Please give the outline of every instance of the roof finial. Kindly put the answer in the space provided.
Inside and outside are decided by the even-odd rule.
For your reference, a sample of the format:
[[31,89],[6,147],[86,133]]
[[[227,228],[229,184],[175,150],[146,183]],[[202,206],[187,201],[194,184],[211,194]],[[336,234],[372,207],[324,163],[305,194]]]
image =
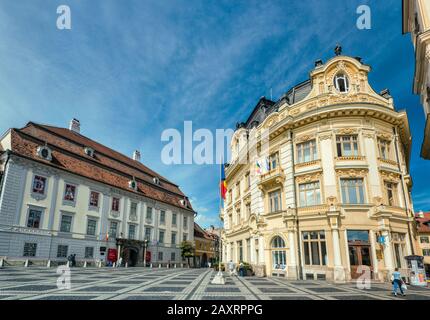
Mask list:
[[338,56],[342,54],[342,46],[341,48],[340,44],[337,44],[334,51],[336,56]]

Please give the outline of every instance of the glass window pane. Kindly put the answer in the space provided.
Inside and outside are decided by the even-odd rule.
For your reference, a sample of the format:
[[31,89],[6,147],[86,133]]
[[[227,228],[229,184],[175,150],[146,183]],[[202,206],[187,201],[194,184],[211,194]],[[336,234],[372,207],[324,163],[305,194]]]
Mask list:
[[310,265],[311,264],[310,261],[309,247],[309,243],[308,242],[304,242],[304,249],[305,263],[306,265]]
[[311,242],[312,254],[312,265],[320,265],[320,261],[319,252],[318,242],[314,241],[315,242]]

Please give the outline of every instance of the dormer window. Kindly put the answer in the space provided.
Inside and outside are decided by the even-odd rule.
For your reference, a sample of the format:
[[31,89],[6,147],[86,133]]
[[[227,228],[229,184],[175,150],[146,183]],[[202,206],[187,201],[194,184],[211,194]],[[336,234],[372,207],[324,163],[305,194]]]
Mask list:
[[160,183],[160,181],[158,177],[154,177],[153,180],[154,184],[159,185]]
[[349,81],[347,75],[346,75],[343,73],[339,73],[335,76],[334,81],[334,85],[337,90],[341,93],[347,93],[349,90]]
[[39,146],[37,149],[37,155],[45,160],[50,161],[52,160],[52,152],[50,148],[46,146]]
[[85,154],[90,157],[94,157],[94,151],[93,149],[89,147],[85,147],[84,150]]
[[135,190],[136,192],[137,188],[137,182],[133,179],[134,180],[130,180],[129,183],[129,188]]

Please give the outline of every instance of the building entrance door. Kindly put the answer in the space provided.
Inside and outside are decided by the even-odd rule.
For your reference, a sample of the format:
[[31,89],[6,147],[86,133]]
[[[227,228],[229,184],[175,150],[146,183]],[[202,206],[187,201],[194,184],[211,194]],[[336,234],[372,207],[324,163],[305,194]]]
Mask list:
[[371,274],[371,279],[373,276],[373,269],[371,253],[371,244],[370,246],[368,231],[348,231],[348,244],[349,256],[351,272],[351,279],[357,279],[364,273],[364,269],[360,268],[360,266],[365,266],[369,267]]

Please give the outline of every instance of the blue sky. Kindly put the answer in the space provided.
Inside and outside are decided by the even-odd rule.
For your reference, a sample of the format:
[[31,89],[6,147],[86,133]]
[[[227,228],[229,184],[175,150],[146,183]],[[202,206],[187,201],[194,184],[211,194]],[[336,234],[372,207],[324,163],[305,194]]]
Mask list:
[[[260,97],[269,96],[272,87],[274,98],[278,98],[293,85],[307,79],[315,60],[320,58],[325,61],[333,56],[333,47],[340,42],[346,55],[359,56],[374,68],[369,80],[377,92],[389,87],[397,108],[408,110],[413,138],[411,170],[414,181],[413,194],[415,209],[430,210],[429,161],[421,160],[419,155],[424,125],[424,115],[418,96],[412,95],[412,80],[414,68],[414,54],[410,35],[401,35],[401,1],[329,0],[292,1],[186,0],[126,0],[64,0],[58,1],[40,0],[0,1],[0,131],[12,127],[22,127],[28,120],[66,127],[70,119],[76,117],[81,121],[83,134],[128,155],[135,149],[141,149],[143,162],[179,185],[190,198],[199,214],[197,221],[203,225],[218,224],[218,192],[219,166],[186,165],[166,166],[159,161],[163,144],[160,140],[162,129],[177,128],[182,131],[183,121],[192,120],[194,128],[234,128],[236,122],[245,120]],[[72,15],[72,30],[61,31],[56,28],[57,7],[62,4],[70,5]],[[372,30],[356,29],[357,6],[368,3],[372,11]]]

